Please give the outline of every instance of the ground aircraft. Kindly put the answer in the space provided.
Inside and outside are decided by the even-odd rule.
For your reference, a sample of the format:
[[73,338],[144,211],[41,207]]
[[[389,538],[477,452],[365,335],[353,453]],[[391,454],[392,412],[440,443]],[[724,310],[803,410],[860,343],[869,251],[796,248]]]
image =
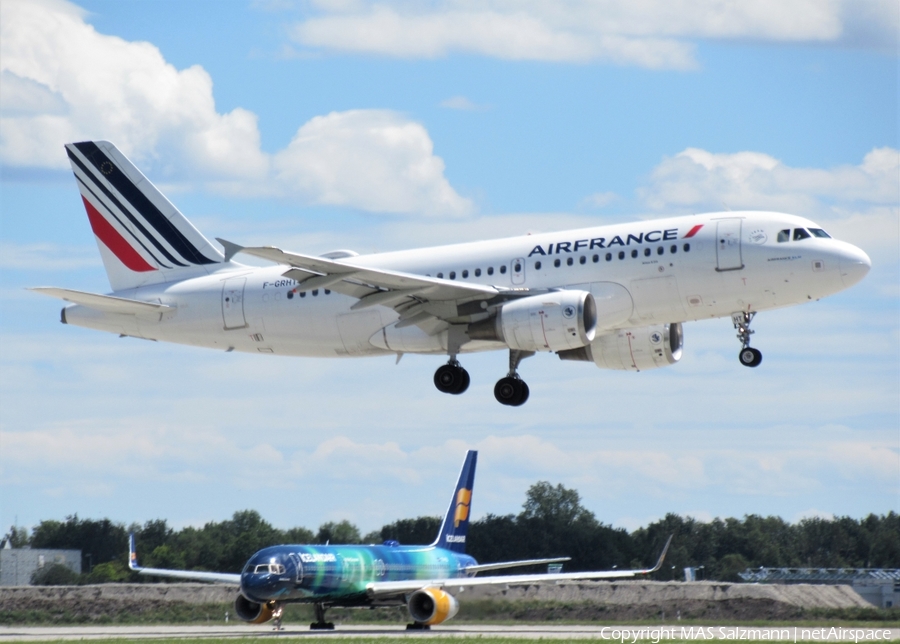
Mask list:
[[447,511],[435,541],[429,545],[402,545],[392,540],[379,545],[278,545],[262,549],[249,559],[240,574],[142,568],[138,564],[134,536],[130,536],[129,568],[143,575],[235,584],[240,584],[240,592],[234,603],[235,612],[240,619],[257,625],[280,617],[285,603],[313,603],[317,621],[311,624],[311,629],[333,629],[334,625],[324,619],[328,607],[373,607],[406,605],[413,621],[407,629],[424,629],[452,618],[460,608],[453,593],[474,586],[539,583],[572,580],[624,578],[652,573],[660,568],[672,538],[668,539],[655,566],[647,569],[511,575],[476,577],[477,573],[515,567],[560,563],[570,558],[564,557],[478,564],[474,558],[465,554],[466,538],[470,520],[477,452],[471,449],[467,454]]
[[[471,380],[459,361],[460,355],[473,351],[509,350],[509,372],[493,388],[500,403],[517,407],[527,401],[530,390],[519,374],[520,361],[539,352],[555,352],[560,359],[593,362],[598,368],[637,371],[672,365],[682,356],[682,322],[729,316],[738,334],[740,364],[756,368],[763,356],[750,344],[752,321],[757,312],[816,300],[854,285],[868,273],[872,262],[863,250],[836,239],[808,218],[773,212],[721,212],[368,255],[343,249],[313,257],[270,247],[244,247],[218,238],[224,251],[211,244],[112,143],[101,141],[65,145],[113,291],[108,295],[48,287],[32,289],[73,303],[62,310],[61,322],[130,336],[230,351],[298,356],[347,357],[417,353],[449,356],[434,374],[434,385],[443,393],[462,394]],[[234,260],[240,253],[270,261],[271,267],[250,267]]]

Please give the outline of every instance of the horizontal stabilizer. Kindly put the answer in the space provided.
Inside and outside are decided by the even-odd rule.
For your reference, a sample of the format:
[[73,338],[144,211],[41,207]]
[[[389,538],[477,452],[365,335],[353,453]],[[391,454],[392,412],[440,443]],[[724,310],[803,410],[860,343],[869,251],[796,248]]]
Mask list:
[[174,308],[167,305],[140,301],[106,295],[97,294],[62,288],[50,287],[36,287],[28,289],[35,292],[57,298],[93,309],[109,313],[140,315],[157,314]]

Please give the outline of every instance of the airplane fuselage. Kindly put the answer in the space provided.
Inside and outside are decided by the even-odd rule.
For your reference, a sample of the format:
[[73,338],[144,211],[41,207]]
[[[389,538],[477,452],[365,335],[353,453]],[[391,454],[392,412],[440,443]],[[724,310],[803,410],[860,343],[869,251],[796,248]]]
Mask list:
[[[815,223],[796,216],[767,212],[724,212],[368,255],[352,255],[343,260],[354,265],[511,289],[580,289],[592,292],[598,307],[597,336],[623,329],[728,316],[737,311],[759,311],[813,301],[851,286],[865,275],[870,264],[864,253],[850,244],[810,231],[821,231]],[[172,307],[162,314],[138,315],[110,313],[74,305],[64,310],[64,322],[126,335],[216,349],[295,356],[367,356],[410,352],[446,354],[447,332],[430,333],[416,325],[395,328],[399,313],[386,305],[350,310],[359,299],[323,288],[307,290],[284,274],[285,266],[249,267],[231,261],[197,268],[195,277],[178,276],[180,281],[147,285],[113,293],[122,298],[163,304]],[[505,348],[502,342],[473,339],[461,346],[460,353]],[[794,239],[797,230],[805,231],[803,238]]]
[[406,602],[400,594],[374,602],[367,592],[367,585],[373,582],[444,579],[470,576],[464,569],[477,563],[472,556],[433,546],[372,545],[278,545],[258,551],[246,564],[241,574],[241,594],[249,600],[260,603],[272,601],[287,602],[325,602],[347,606],[358,605],[401,605]]

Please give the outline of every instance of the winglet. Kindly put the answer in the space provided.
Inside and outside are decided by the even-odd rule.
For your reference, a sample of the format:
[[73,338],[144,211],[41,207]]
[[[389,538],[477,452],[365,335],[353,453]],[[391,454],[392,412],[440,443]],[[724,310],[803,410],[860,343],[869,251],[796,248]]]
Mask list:
[[128,565],[130,570],[135,571],[140,571],[141,569],[138,563],[135,544],[135,536],[133,532],[129,534],[129,554]]
[[670,545],[674,535],[670,535],[665,545],[655,566],[651,569],[646,572],[649,574],[657,571],[661,568]]
[[223,246],[224,252],[224,258],[226,262],[230,261],[236,254],[242,251],[244,247],[239,245],[217,237],[216,240]]

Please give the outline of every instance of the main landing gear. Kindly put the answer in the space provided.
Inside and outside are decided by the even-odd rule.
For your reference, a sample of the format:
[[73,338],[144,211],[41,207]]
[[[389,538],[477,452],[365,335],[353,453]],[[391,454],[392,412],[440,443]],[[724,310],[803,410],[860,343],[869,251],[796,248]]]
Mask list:
[[458,395],[466,391],[470,383],[470,377],[467,371],[461,366],[457,360],[451,359],[447,364],[443,365],[437,369],[434,375],[434,384],[440,392]]
[[755,332],[750,329],[750,325],[757,312],[737,312],[732,314],[732,319],[734,327],[738,331],[737,336],[742,344],[742,348],[739,353],[739,360],[742,365],[749,367],[756,367],[762,362],[762,353],[757,349],[750,347],[750,336]]
[[325,622],[325,614],[326,608],[323,603],[315,603],[314,606],[316,621],[310,624],[310,630],[334,630],[334,622]]
[[494,388],[494,393],[496,400],[502,404],[509,406],[519,406],[525,403],[529,396],[529,389],[526,383],[519,376],[517,370],[519,365],[522,360],[528,357],[533,356],[535,352],[531,351],[510,350],[510,356],[509,361],[510,369],[507,376],[498,380]]

